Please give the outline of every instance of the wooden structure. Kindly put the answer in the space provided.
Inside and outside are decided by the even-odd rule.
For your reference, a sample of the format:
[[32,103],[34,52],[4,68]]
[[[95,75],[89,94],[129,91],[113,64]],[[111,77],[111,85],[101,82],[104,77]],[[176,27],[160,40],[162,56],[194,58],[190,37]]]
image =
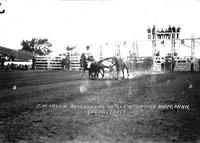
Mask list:
[[70,53],[70,69],[68,70],[72,70],[76,71],[79,70],[77,71],[81,70],[80,59],[80,55],[77,53]]
[[187,61],[189,60],[183,59],[178,59],[175,64],[174,72],[175,71],[191,71],[191,62]]
[[[152,44],[152,56],[154,60],[153,61],[153,65],[152,70],[157,71],[161,71],[158,69],[162,69],[161,66],[160,62],[157,59],[156,61],[156,56],[159,56],[157,55],[156,55],[158,51],[157,50],[157,42],[160,42],[164,44],[164,43],[168,41],[171,42],[171,71],[175,70],[176,71],[188,71],[193,70],[192,68],[191,70],[191,64],[193,68],[194,65],[194,72],[195,71],[199,71],[199,66],[198,64],[194,64],[195,62],[192,65],[191,62],[192,61],[198,61],[196,60],[195,59],[195,43],[200,43],[196,41],[199,40],[200,40],[200,38],[195,38],[194,34],[192,34],[191,38],[179,39],[179,36],[180,32],[168,32],[160,33],[162,32],[157,33],[157,31],[154,36],[149,35],[149,32],[148,35],[149,40],[151,40]],[[191,50],[190,62],[182,60],[179,60],[175,61],[174,59],[175,53],[177,53],[175,48],[177,44],[179,46],[181,45],[190,48]],[[191,45],[190,46],[186,45],[184,41],[191,41]],[[169,35],[166,37],[159,38],[158,34],[161,35]],[[173,63],[175,63],[175,68],[173,64]],[[151,38],[152,37],[154,38]]]
[[[156,55],[158,51],[157,50],[157,41],[158,41],[164,44],[166,41],[170,41],[171,43],[171,59],[173,59],[173,57],[176,51],[175,50],[175,45],[177,40],[181,41],[175,37],[177,37],[176,35],[180,33],[178,32],[179,33],[175,32],[168,32],[160,33],[162,32],[157,33],[156,31],[154,38],[149,40],[153,41],[152,42],[152,51],[153,65],[152,70],[157,71],[162,71],[161,62],[161,58],[160,60],[156,59],[158,58],[156,57],[160,55]],[[164,35],[169,35],[165,38],[157,38],[158,36],[158,34],[162,35],[166,34]],[[172,63],[171,65],[171,72],[172,70]]]
[[46,56],[37,56],[36,58],[35,56],[35,61],[34,66],[35,70],[62,70],[61,57],[57,57],[53,58]]

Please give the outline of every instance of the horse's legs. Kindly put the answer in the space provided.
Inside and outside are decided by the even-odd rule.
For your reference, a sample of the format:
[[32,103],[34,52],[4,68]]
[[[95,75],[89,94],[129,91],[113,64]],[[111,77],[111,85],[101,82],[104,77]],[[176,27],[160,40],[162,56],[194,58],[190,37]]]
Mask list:
[[96,75],[96,72],[94,72],[94,76],[90,70],[89,73],[89,80],[91,75],[91,80],[94,80]]
[[97,72],[94,72],[94,78],[93,78],[95,81],[97,74]]
[[99,77],[99,71],[97,71],[95,72],[97,77]]
[[91,71],[90,73],[90,69],[88,72],[89,80],[91,79],[90,76],[92,76]]
[[117,68],[117,78],[115,79],[118,79],[119,75],[119,70]]
[[102,69],[103,73],[100,74],[102,74],[102,78],[104,78],[104,74],[105,72],[103,68]]
[[84,69],[82,74],[81,77],[84,75],[85,71],[85,69]]
[[90,71],[88,74],[89,80],[90,78]]
[[127,65],[126,67],[127,72],[128,78],[129,76],[129,69]]
[[124,67],[122,70],[123,78],[124,80]]

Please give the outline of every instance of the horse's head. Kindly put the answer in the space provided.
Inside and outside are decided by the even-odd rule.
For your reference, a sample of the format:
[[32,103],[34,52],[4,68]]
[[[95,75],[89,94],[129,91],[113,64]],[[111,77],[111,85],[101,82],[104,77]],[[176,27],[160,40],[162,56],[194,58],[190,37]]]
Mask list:
[[115,65],[116,64],[118,59],[116,57],[112,57],[111,60],[112,65]]

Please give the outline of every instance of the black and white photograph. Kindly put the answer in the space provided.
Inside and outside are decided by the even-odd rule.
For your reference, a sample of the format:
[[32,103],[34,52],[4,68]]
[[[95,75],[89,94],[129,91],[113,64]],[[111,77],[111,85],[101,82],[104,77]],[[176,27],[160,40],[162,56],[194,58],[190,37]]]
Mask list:
[[200,0],[0,0],[0,143],[200,143],[200,16]]

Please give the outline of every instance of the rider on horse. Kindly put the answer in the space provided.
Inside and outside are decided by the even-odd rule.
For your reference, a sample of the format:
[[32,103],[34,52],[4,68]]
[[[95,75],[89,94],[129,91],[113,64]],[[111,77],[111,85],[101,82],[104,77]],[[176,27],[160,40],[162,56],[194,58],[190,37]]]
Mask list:
[[88,58],[85,57],[87,56],[83,53],[81,56],[81,66],[83,70],[83,72],[81,76],[82,77],[87,69],[89,73],[89,79],[91,75],[92,79],[96,79],[94,78],[98,77],[99,73],[101,73],[103,79],[104,75],[104,72],[105,74],[104,68],[110,68],[106,66],[101,63],[105,60],[101,60],[97,62],[93,59],[93,56],[88,56]]

